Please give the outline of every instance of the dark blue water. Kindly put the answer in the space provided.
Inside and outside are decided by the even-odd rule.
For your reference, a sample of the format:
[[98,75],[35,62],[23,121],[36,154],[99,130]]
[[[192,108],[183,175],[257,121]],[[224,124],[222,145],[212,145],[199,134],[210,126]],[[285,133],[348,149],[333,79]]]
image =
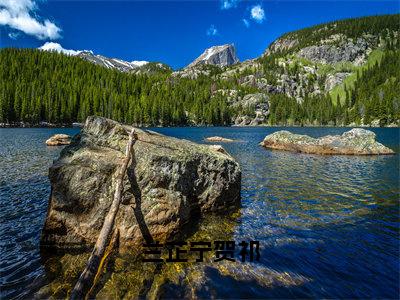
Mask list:
[[[211,128],[152,128],[161,133],[202,143],[204,137],[217,135],[240,140],[239,142],[223,144],[227,151],[239,161],[242,169],[242,205],[240,217],[234,231],[234,240],[257,240],[261,242],[262,253],[260,262],[252,265],[252,277],[247,273],[234,277],[225,275],[211,268],[206,271],[206,280],[203,288],[205,297],[211,289],[215,298],[269,298],[399,298],[399,155],[362,157],[352,156],[322,156],[267,150],[257,145],[266,135],[283,128]],[[45,218],[50,188],[47,177],[47,169],[58,155],[61,148],[48,148],[43,142],[54,133],[77,133],[76,129],[0,129],[0,245],[1,255],[0,272],[1,296],[6,298],[30,296],[47,280],[41,263],[39,249],[40,231]],[[380,142],[399,153],[400,131],[396,128],[372,129]],[[291,131],[316,137],[331,134],[341,134],[346,128],[290,128]]]

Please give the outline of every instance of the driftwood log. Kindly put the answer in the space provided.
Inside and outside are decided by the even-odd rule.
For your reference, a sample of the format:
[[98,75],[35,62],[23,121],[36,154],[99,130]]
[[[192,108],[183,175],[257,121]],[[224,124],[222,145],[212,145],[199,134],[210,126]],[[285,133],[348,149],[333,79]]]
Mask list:
[[[128,194],[123,193],[123,198],[115,221],[114,228],[119,228],[119,249],[123,252],[129,251],[152,239],[163,243],[176,237],[176,233],[185,231],[186,224],[196,224],[199,220],[198,215],[219,214],[226,214],[229,209],[238,207],[240,203],[241,173],[239,164],[230,156],[223,153],[223,149],[198,144],[185,140],[170,137],[150,131],[135,128],[138,138],[134,146],[135,158],[129,165],[127,172],[129,176],[125,175],[124,184]],[[67,146],[49,170],[49,177],[52,188],[49,199],[49,207],[41,236],[40,247],[50,252],[58,249],[67,250],[77,246],[88,247],[92,250],[114,197],[116,176],[121,166],[128,140],[128,134],[131,129],[115,121],[98,117],[88,117],[79,138],[73,139],[71,145]],[[98,199],[109,199],[106,201],[98,201]],[[104,188],[109,186],[112,181],[112,188]],[[80,213],[75,213],[78,208]]]
[[125,174],[133,155],[133,146],[137,138],[134,128],[129,134],[129,138],[125,153],[125,157],[116,178],[116,186],[113,200],[109,210],[106,216],[101,230],[93,250],[85,268],[74,287],[71,293],[71,299],[84,299],[86,295],[93,285],[94,279],[97,273],[102,260],[113,230],[114,222],[120,205],[123,187],[123,181]]

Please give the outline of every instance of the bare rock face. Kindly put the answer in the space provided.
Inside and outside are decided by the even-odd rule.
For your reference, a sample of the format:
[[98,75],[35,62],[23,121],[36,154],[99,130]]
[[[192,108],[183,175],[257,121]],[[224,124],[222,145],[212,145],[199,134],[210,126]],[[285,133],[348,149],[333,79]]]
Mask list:
[[260,144],[260,145],[270,149],[284,150],[296,152],[300,152],[314,154],[330,154],[353,155],[367,155],[390,154],[395,154],[392,150],[386,147],[375,140],[376,136],[373,132],[365,129],[355,128],[340,135],[330,136],[325,136],[317,139],[304,135],[293,134],[288,131],[279,131],[265,137],[265,138]]
[[264,54],[264,55],[268,55],[272,53],[276,53],[276,52],[288,50],[293,48],[297,46],[299,43],[298,39],[292,38],[281,37],[272,43],[266,50]]
[[246,95],[241,99],[232,104],[233,107],[240,107],[246,111],[254,111],[254,115],[245,115],[247,114],[237,116],[234,121],[235,125],[240,126],[256,126],[265,123],[268,115],[269,115],[269,98],[266,94],[262,93],[256,93],[254,94],[250,94]]
[[252,117],[245,115],[243,116],[239,115],[234,118],[234,126],[251,126],[252,121],[253,121]]
[[179,71],[176,71],[172,73],[172,77],[184,78],[188,78],[194,80],[198,78],[200,76],[210,76],[211,74],[211,72],[207,65],[201,64],[203,65],[196,65],[196,67],[194,68],[185,68]]
[[[119,229],[120,237],[120,247],[125,248],[132,245],[138,245],[145,241],[154,240],[162,242],[178,238],[181,231],[185,224],[194,225],[204,213],[225,213],[229,208],[238,206],[240,202],[241,171],[237,162],[229,155],[192,142],[164,136],[154,132],[137,129],[138,139],[134,146],[134,158],[124,179],[124,189],[122,202],[116,219],[115,228]],[[121,165],[130,127],[105,118],[88,117],[81,133],[73,138],[71,145],[65,148],[49,170],[51,189],[48,212],[41,239],[41,247],[56,248],[79,248],[94,244],[112,201],[116,174]]]
[[354,41],[344,41],[338,45],[330,44],[314,45],[304,48],[299,51],[298,56],[309,60],[316,63],[328,64],[332,64],[340,62],[350,62],[359,65],[363,63],[365,59],[367,51],[369,47],[369,43],[363,38],[359,38]]
[[63,134],[56,134],[51,137],[45,142],[47,146],[56,146],[65,145],[69,145],[71,141],[71,137],[69,135]]
[[239,62],[239,60],[236,55],[236,50],[232,44],[225,44],[227,45],[214,46],[205,50],[197,59],[187,66],[188,69],[197,65],[205,64],[216,65],[221,67],[226,66],[232,65]]
[[344,81],[346,77],[350,75],[350,73],[346,72],[339,72],[335,74],[329,74],[326,79],[325,82],[325,91],[330,91],[336,86],[340,84]]

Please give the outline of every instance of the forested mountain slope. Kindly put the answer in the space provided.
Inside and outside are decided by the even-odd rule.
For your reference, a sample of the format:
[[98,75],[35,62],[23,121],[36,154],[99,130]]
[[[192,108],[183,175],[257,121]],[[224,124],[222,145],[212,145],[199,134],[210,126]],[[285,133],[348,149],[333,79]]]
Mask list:
[[56,123],[67,123],[84,120],[89,114],[101,115],[123,122],[141,125],[259,125],[263,124],[298,125],[381,125],[400,124],[400,54],[399,33],[400,15],[388,15],[345,20],[320,25],[285,34],[270,45],[260,58],[225,67],[202,64],[176,72],[159,72],[157,68],[150,72],[125,73],[99,66],[77,57],[71,57],[61,54],[28,49],[0,49],[0,123],[27,122],[33,124],[45,121]]
[[[252,86],[269,95],[271,107],[268,122],[274,124],[325,124],[348,125],[353,123],[357,125],[373,123],[383,125],[399,122],[400,92],[399,94],[400,78],[399,69],[400,53],[399,34],[400,14],[343,20],[320,25],[285,34],[270,45],[260,58],[232,68],[220,75],[225,78],[235,78],[240,85]],[[357,96],[361,84],[355,84],[358,80],[365,82],[371,73],[380,76],[378,81],[368,80],[368,86],[363,87],[364,92],[363,97]],[[367,109],[371,105],[382,108],[373,110]],[[378,102],[376,94],[381,94]],[[365,116],[368,111],[372,113]]]
[[228,124],[230,121],[227,103],[221,98],[210,98],[211,80],[199,78],[196,82],[189,79],[174,80],[167,74],[159,73],[149,74],[131,74],[112,69],[108,69],[88,62],[78,57],[73,57],[53,52],[45,52],[28,49],[2,49],[0,53],[0,122],[12,122],[23,121],[33,123],[45,120],[54,123],[69,123],[75,121],[84,121],[88,115],[99,115],[114,119],[118,121],[143,125],[172,125],[189,124],[191,119],[200,124]]

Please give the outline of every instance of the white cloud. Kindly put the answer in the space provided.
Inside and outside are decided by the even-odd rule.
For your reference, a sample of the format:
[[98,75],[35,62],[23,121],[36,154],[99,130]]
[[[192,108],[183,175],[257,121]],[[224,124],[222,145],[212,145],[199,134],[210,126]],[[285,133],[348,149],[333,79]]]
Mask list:
[[15,40],[19,38],[18,37],[20,36],[20,33],[18,32],[10,32],[8,35],[10,38]]
[[236,7],[238,3],[241,0],[223,0],[219,1],[221,2],[221,9],[224,10],[225,10]]
[[262,5],[256,5],[251,8],[251,18],[255,20],[256,22],[261,23],[264,21],[265,17],[264,9],[260,6]]
[[73,55],[71,56],[77,55],[83,51],[70,50],[66,49],[65,49],[58,43],[50,42],[46,42],[45,44],[38,48],[38,49],[46,51],[55,51],[61,53],[62,53],[69,55]]
[[37,10],[37,6],[34,0],[0,0],[0,26],[8,26],[13,29],[21,31],[28,35],[32,35],[39,39],[55,39],[60,38],[61,29],[48,19],[41,21],[37,16],[35,12]]
[[218,31],[216,27],[212,24],[209,29],[208,29],[206,33],[207,33],[208,36],[214,36],[218,34]]
[[140,67],[145,65],[149,63],[148,61],[138,61],[134,60],[136,61],[131,61],[131,64],[136,65],[134,66]]
[[249,28],[250,24],[248,20],[244,18],[242,20],[245,26],[245,27]]

